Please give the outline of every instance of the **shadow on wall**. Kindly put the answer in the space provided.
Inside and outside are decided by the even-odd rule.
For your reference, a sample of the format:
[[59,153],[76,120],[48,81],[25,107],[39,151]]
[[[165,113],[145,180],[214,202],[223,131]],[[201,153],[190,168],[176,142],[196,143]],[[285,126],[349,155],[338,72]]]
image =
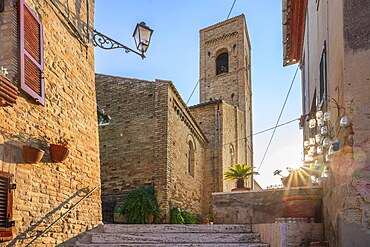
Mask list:
[[50,138],[44,137],[38,137],[31,135],[23,133],[18,135],[10,134],[5,134],[0,131],[0,135],[2,135],[7,140],[3,143],[0,143],[0,159],[2,166],[0,169],[1,171],[8,172],[14,174],[15,170],[15,164],[24,164],[26,163],[23,158],[22,149],[23,145],[29,146],[43,150],[45,153],[41,161],[40,162],[46,163],[51,161],[49,153],[49,147],[48,143],[50,142]]
[[23,232],[21,233],[10,242],[7,246],[15,246],[19,241],[21,244],[25,244],[31,242],[31,241],[42,233],[42,230],[37,230],[38,226],[42,227],[43,230],[56,220],[57,220],[59,216],[73,206],[73,204],[69,204],[74,198],[78,198],[79,199],[86,195],[89,191],[88,187],[81,189],[76,192],[71,196],[64,201],[57,207],[48,213],[38,221]]

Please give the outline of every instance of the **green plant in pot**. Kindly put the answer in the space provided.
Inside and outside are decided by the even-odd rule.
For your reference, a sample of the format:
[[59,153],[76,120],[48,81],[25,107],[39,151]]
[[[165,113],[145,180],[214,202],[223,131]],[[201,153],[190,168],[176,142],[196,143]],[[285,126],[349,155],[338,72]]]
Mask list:
[[153,222],[158,224],[160,220],[160,209],[159,205],[157,201],[156,192],[153,186],[144,186],[130,192],[126,198],[125,203],[123,209],[126,216],[126,223],[133,224],[149,224]]
[[178,207],[174,207],[171,211],[171,218],[170,223],[173,224],[195,224],[199,223],[198,218],[194,215]]
[[114,218],[114,222],[117,223],[126,223],[126,217],[124,213],[124,209],[121,207],[116,207],[114,211],[114,215],[113,213]]
[[236,181],[236,185],[237,189],[240,189],[245,188],[245,180],[248,180],[250,176],[254,174],[257,175],[258,175],[258,173],[253,171],[253,169],[251,166],[247,165],[239,164],[235,164],[237,165],[229,166],[228,170],[224,173],[224,176],[225,180],[234,181]]

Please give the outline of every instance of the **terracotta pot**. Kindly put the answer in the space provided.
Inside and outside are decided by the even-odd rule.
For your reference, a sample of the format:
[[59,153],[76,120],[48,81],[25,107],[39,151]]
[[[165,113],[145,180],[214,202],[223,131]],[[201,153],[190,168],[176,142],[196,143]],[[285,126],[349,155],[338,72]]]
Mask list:
[[44,151],[40,149],[32,147],[25,145],[23,147],[23,157],[25,162],[28,163],[38,163],[42,158],[44,154]]
[[12,84],[8,78],[1,75],[0,76],[0,106],[4,107],[7,106],[14,106],[16,102],[17,97],[19,93],[19,91],[17,87]]
[[148,224],[152,224],[154,220],[154,215],[149,214],[148,217]]
[[66,147],[62,145],[56,144],[50,144],[50,148],[49,146],[51,160],[54,162],[60,162],[64,161],[68,157],[69,151],[70,150]]
[[289,196],[282,200],[285,205],[285,208],[284,217],[299,218],[311,218],[315,217],[316,208],[319,206],[321,198],[319,196],[313,195],[306,195],[302,196]]
[[126,223],[126,215],[119,213],[114,213],[114,222],[117,223]]

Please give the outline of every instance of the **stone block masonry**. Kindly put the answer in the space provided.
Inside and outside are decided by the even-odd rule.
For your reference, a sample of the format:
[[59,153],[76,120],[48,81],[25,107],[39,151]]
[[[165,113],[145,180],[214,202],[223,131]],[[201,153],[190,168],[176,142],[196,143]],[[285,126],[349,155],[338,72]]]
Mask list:
[[[274,223],[276,218],[281,218],[285,217],[285,206],[283,202],[283,199],[288,196],[316,195],[322,197],[322,187],[302,187],[300,188],[279,189],[258,191],[240,192],[212,193],[214,215],[215,215],[215,224],[227,224],[231,223],[244,224],[257,224]],[[322,207],[320,203],[316,205],[315,222],[322,222]]]
[[[230,165],[240,163],[252,165],[252,140],[246,137],[252,134],[251,106],[250,53],[250,45],[244,16],[242,15],[199,31],[201,39],[201,75],[200,82],[201,104],[188,108],[171,82],[160,80],[154,82],[96,74],[98,104],[113,118],[108,126],[100,127],[100,137],[104,222],[111,222],[114,208],[123,204],[125,194],[130,190],[143,185],[153,183],[158,191],[158,196],[166,219],[168,221],[169,209],[176,206],[198,214],[207,214],[212,211],[211,204],[211,193],[230,190],[235,184],[223,181],[223,174]],[[215,60],[219,50],[228,52],[229,72],[215,75]]]
[[[0,170],[9,173],[13,176],[13,183],[18,184],[14,194],[12,218],[15,222],[12,241],[1,243],[1,245],[13,244],[17,246],[22,246],[28,243],[37,232],[44,229],[63,212],[81,198],[85,193],[84,187],[91,189],[100,185],[100,167],[96,105],[94,65],[94,52],[92,44],[86,45],[82,44],[71,31],[64,18],[50,1],[25,0],[26,2],[41,21],[44,29],[43,40],[44,58],[45,106],[38,105],[35,101],[22,92],[18,98],[16,106],[0,108]],[[72,238],[101,223],[101,205],[100,194],[99,190],[87,199],[74,211],[52,228],[50,232],[41,237],[34,245],[41,246],[69,245],[73,242]],[[17,48],[18,44],[17,29],[17,0],[5,0],[5,12],[0,13],[0,65],[9,68],[9,77],[14,85],[19,85],[18,76],[19,70]],[[87,17],[93,24],[94,4],[90,0],[90,11],[88,15],[85,1],[79,0],[69,1],[65,0],[53,1],[64,11],[68,9],[71,20],[84,35]],[[70,139],[70,154],[66,161],[59,163],[51,163],[48,147],[48,143],[53,143],[64,135]],[[31,144],[39,147],[46,152],[40,163],[36,164],[27,164],[23,161],[22,152],[22,146]]]
[[[112,118],[109,125],[100,127],[101,165],[102,174],[102,194],[104,217],[105,222],[111,222],[114,208],[123,204],[125,194],[132,189],[148,184],[154,184],[163,213],[164,218],[168,220],[170,207],[176,206],[181,207],[195,213],[203,212],[210,205],[204,203],[203,194],[204,171],[203,167],[207,141],[204,135],[193,118],[171,82],[158,80],[154,82],[96,74],[98,105]],[[194,166],[189,173],[189,142],[192,142],[194,149]]]

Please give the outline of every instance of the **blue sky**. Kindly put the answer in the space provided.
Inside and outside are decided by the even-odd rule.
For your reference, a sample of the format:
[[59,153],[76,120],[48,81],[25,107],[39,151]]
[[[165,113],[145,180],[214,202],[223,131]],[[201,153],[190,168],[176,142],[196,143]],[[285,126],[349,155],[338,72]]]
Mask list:
[[[95,13],[95,28],[106,35],[132,48],[135,46],[132,34],[137,22],[144,21],[154,31],[150,46],[144,60],[132,53],[127,54],[122,50],[116,50],[106,51],[99,48],[95,48],[96,72],[101,73],[150,80],[161,79],[172,80],[186,102],[199,78],[199,30],[226,19],[232,4],[234,0],[96,0]],[[275,126],[278,117],[295,71],[297,66],[282,67],[282,21],[281,0],[237,0],[230,17],[245,13],[252,47],[253,133]],[[263,187],[280,183],[280,179],[272,175],[277,168],[285,171],[286,166],[300,165],[301,160],[302,134],[298,127],[298,121],[277,129],[268,153],[256,179]],[[299,117],[301,113],[300,80],[300,74],[298,74],[280,122],[283,123]],[[254,166],[259,166],[272,132],[254,136]],[[188,104],[193,105],[199,103],[199,87]]]

